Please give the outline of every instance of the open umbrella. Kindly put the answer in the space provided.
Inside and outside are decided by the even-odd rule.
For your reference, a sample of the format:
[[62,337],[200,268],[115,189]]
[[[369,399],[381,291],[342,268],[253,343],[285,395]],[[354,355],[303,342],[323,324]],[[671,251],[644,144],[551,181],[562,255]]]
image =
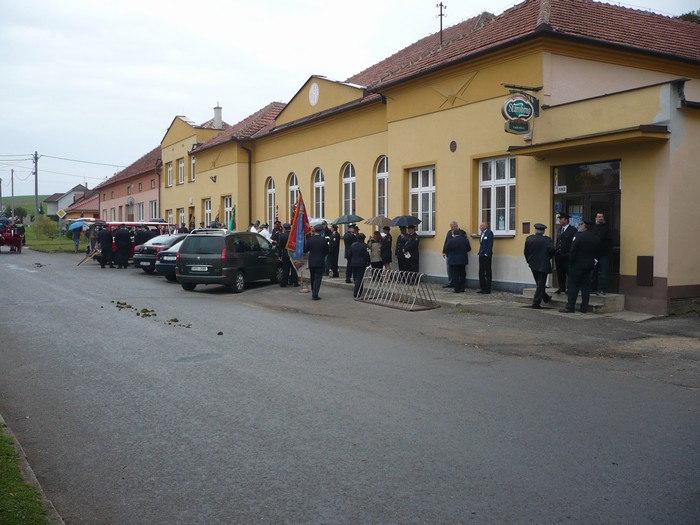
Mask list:
[[324,218],[310,218],[309,221],[310,226],[313,227],[319,224],[322,224],[325,220],[329,225],[331,222]]
[[363,218],[357,215],[353,214],[343,214],[331,223],[339,225],[342,224],[350,224],[359,222],[363,220]]
[[77,221],[73,223],[68,227],[69,232],[76,229],[81,228],[88,225],[85,222],[81,221]]
[[369,219],[364,222],[365,224],[378,226],[382,227],[391,225],[391,220],[387,217],[383,215],[378,215]]
[[400,216],[394,217],[391,221],[390,225],[395,226],[416,226],[422,222],[421,220],[414,216],[409,215],[407,216]]

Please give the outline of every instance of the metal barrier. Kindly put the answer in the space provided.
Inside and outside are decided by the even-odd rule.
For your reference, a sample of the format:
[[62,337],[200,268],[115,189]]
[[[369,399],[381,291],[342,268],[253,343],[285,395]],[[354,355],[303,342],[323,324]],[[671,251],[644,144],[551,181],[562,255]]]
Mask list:
[[388,270],[368,267],[365,271],[360,292],[356,300],[383,306],[412,311],[438,308],[432,286],[427,280],[423,273],[416,272]]

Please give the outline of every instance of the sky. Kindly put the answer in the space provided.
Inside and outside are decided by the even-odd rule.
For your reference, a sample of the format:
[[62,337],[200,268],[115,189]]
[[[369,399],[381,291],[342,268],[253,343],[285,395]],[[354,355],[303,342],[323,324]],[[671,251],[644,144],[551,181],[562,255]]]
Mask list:
[[[79,183],[94,187],[158,146],[175,116],[185,116],[198,125],[214,117],[214,106],[221,105],[225,123],[234,124],[272,102],[289,102],[312,74],[342,81],[439,29],[438,0],[354,0],[350,2],[319,0],[99,0],[0,0],[0,173],[3,204],[10,195],[34,195],[35,187],[32,159],[38,153],[38,194],[64,193]],[[444,27],[455,25],[486,10],[497,15],[519,2],[503,0],[446,0]],[[675,16],[700,9],[700,0],[630,0],[616,4]]]

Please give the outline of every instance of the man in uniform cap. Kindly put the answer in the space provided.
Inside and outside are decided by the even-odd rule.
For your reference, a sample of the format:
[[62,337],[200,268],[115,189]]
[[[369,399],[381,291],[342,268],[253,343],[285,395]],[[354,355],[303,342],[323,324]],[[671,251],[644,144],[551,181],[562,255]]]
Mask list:
[[308,258],[311,286],[312,300],[321,300],[319,293],[325,266],[325,258],[329,251],[329,246],[327,238],[322,234],[326,228],[321,224],[319,224],[314,227],[315,234],[308,239],[304,246],[304,252],[309,254]]
[[536,285],[536,289],[531,307],[535,309],[541,309],[541,301],[547,303],[551,300],[551,296],[546,293],[546,283],[547,277],[552,271],[551,259],[554,253],[554,246],[550,237],[543,235],[547,226],[538,222],[534,226],[536,233],[527,237],[524,249],[524,255],[533,275]]
[[351,223],[342,238],[343,240],[345,249],[344,256],[346,260],[346,283],[351,283],[352,269],[350,262],[351,256],[350,249],[352,245],[357,241],[357,226]]
[[581,295],[580,311],[585,314],[588,310],[591,284],[591,273],[596,263],[600,252],[601,240],[591,230],[595,223],[589,220],[584,220],[579,227],[579,231],[574,235],[569,253],[569,285],[567,305],[561,312],[570,313],[574,312],[577,299],[580,289]]
[[561,212],[559,218],[560,229],[555,242],[555,262],[557,275],[558,287],[555,293],[566,293],[567,276],[569,269],[569,252],[572,240],[576,233],[576,228],[570,224],[570,217],[567,213]]

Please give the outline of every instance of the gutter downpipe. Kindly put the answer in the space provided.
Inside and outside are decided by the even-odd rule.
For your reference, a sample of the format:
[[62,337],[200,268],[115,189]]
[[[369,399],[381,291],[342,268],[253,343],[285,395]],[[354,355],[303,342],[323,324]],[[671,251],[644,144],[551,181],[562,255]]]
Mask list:
[[247,152],[248,160],[248,199],[249,217],[248,224],[251,224],[253,222],[252,217],[252,150],[244,146],[242,142],[239,142],[240,146],[243,150]]

